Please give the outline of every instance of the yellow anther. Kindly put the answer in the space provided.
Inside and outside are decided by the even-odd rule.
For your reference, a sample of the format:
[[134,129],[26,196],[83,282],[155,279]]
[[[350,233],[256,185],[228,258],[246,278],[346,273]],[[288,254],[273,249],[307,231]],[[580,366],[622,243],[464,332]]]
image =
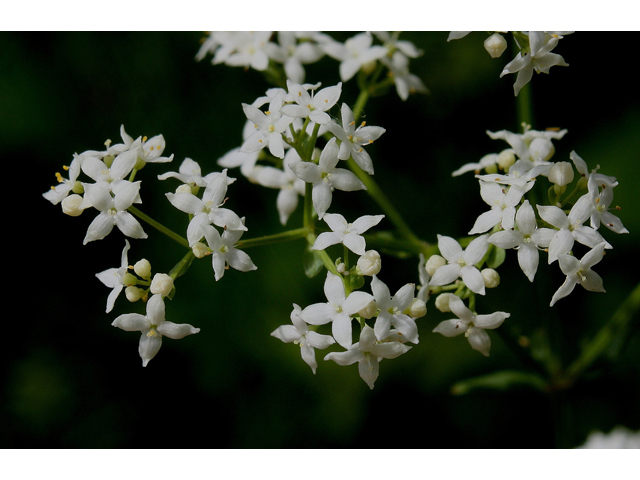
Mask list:
[[265,115],[269,115],[272,113],[270,111],[266,111],[265,114]]
[[59,183],[63,183],[64,181],[64,180],[60,173],[58,172],[55,173],[56,178]]
[[360,126],[363,127],[366,125],[366,121],[363,121]]
[[355,125],[355,121],[356,120],[352,121],[349,125]]
[[147,337],[156,337],[157,335],[156,331],[153,329],[152,329],[147,333]]
[[144,136],[142,139],[143,142],[146,142],[147,140],[147,136]]
[[353,135],[349,135],[348,138],[348,140],[352,141],[353,139]]
[[300,97],[301,97],[301,93],[299,90],[298,95]]
[[361,148],[357,151],[360,153],[363,151],[363,148]]
[[324,102],[327,103],[328,103],[328,99],[325,99]]
[[263,140],[261,139],[257,140],[260,142],[258,143],[263,143]]
[[63,168],[66,172],[67,171],[69,170],[69,166],[63,165],[62,169]]

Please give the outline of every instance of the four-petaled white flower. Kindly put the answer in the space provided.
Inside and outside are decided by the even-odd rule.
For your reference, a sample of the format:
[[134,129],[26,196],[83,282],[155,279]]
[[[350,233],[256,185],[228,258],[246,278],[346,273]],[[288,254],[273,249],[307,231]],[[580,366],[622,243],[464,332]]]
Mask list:
[[596,177],[592,175],[588,181],[588,189],[591,201],[590,205],[591,207],[590,222],[591,228],[598,229],[602,223],[610,230],[618,234],[629,233],[618,217],[609,212],[610,206],[613,200],[613,186],[607,183],[598,184]]
[[[191,186],[192,188],[199,187],[206,187],[213,178],[219,174],[219,172],[213,172],[203,177],[202,174],[200,165],[195,161],[190,158],[185,158],[185,159],[180,166],[178,172],[169,172],[157,176],[159,180],[165,180],[168,178],[176,178],[184,184]],[[227,183],[228,185],[234,182],[235,178],[228,178]]]
[[376,304],[379,309],[374,327],[375,336],[379,340],[383,340],[389,336],[392,324],[405,337],[407,341],[417,344],[419,335],[415,320],[405,313],[411,306],[414,300],[415,284],[407,284],[400,288],[392,298],[389,289],[385,283],[380,280],[374,275],[372,279],[371,286],[372,291]]
[[147,235],[138,221],[127,210],[139,197],[140,182],[121,181],[115,185],[111,185],[113,196],[105,183],[89,184],[83,184],[85,192],[81,209],[92,206],[100,212],[89,226],[83,243],[86,244],[91,241],[103,239],[112,231],[114,225],[118,227],[122,233],[131,238],[147,238]]
[[352,109],[344,102],[341,108],[342,127],[335,122],[331,122],[326,125],[327,129],[337,137],[341,142],[338,158],[342,160],[346,160],[350,157],[366,172],[370,174],[374,173],[372,161],[368,153],[364,150],[363,146],[373,143],[376,140],[386,131],[384,128],[375,126],[366,126],[364,121],[357,128]]
[[232,268],[244,272],[256,270],[257,266],[253,263],[249,255],[245,252],[236,248],[235,246],[244,232],[241,230],[236,230],[226,229],[221,236],[212,225],[202,225],[201,230],[211,251],[212,261],[216,281],[220,280],[223,276],[227,265]]
[[486,232],[490,229],[499,224],[503,230],[513,229],[516,210],[516,205],[518,205],[525,193],[533,187],[534,182],[527,182],[524,187],[511,186],[506,187],[494,182],[485,182],[480,180],[480,193],[482,198],[492,209],[480,215],[475,222],[473,228],[469,231],[469,235],[473,235]]
[[434,328],[433,332],[442,334],[447,337],[453,337],[464,333],[473,349],[478,351],[484,355],[489,356],[491,344],[490,338],[485,330],[498,328],[510,314],[505,312],[497,312],[487,315],[476,315],[470,309],[465,306],[463,301],[457,295],[450,295],[449,302],[449,309],[459,318],[442,321]]
[[586,220],[590,217],[591,211],[591,196],[587,193],[581,197],[574,205],[568,215],[561,209],[555,206],[537,206],[541,219],[558,229],[549,245],[549,254],[548,263],[550,264],[558,259],[559,255],[570,253],[575,241],[592,248],[603,242],[607,246],[604,248],[612,249],[611,245],[605,241],[601,234],[591,227],[583,225]]
[[212,223],[222,228],[247,231],[239,216],[230,209],[222,208],[225,200],[228,184],[227,170],[226,169],[213,177],[207,185],[201,199],[189,192],[166,193],[168,200],[178,209],[193,216],[187,228],[187,239],[192,247],[203,235],[201,228]]
[[316,373],[317,365],[315,354],[315,349],[324,349],[336,342],[330,335],[323,335],[309,329],[308,325],[300,317],[301,309],[297,304],[293,304],[293,310],[290,316],[292,325],[282,325],[270,334],[286,343],[292,343],[300,345],[302,359],[310,366],[314,374]]
[[529,39],[529,50],[523,53],[519,52],[515,58],[506,65],[500,76],[501,77],[507,74],[518,73],[514,87],[514,92],[517,97],[521,88],[531,80],[534,70],[538,73],[549,73],[549,69],[553,66],[569,66],[561,56],[550,51],[557,46],[561,36],[544,32],[536,32],[532,31],[528,33]]
[[246,139],[241,148],[241,152],[256,152],[268,146],[271,155],[280,158],[284,158],[284,145],[283,134],[292,122],[293,118],[282,114],[281,109],[284,99],[284,95],[278,95],[269,103],[269,109],[265,113],[254,105],[242,104],[243,109],[246,117],[254,123],[256,131]]
[[380,60],[389,70],[395,84],[397,93],[402,100],[406,101],[411,93],[426,93],[429,91],[420,78],[409,71],[409,60],[406,55],[399,51],[395,51],[390,58],[385,56]]
[[332,333],[337,343],[348,349],[352,343],[352,316],[368,305],[374,298],[366,292],[357,291],[351,292],[347,297],[342,278],[328,271],[324,286],[324,292],[329,302],[323,303],[317,303],[306,307],[300,314],[300,318],[310,325],[322,325],[332,322]]
[[346,40],[344,44],[336,41],[331,41],[323,44],[323,48],[328,55],[341,62],[339,68],[341,80],[345,82],[352,78],[362,67],[385,56],[388,50],[384,47],[379,45],[372,45],[373,37],[369,32],[360,33]]
[[333,352],[328,354],[323,358],[326,360],[332,360],[342,366],[351,365],[357,362],[359,363],[359,373],[361,377],[372,390],[379,375],[379,363],[383,358],[390,359],[396,358],[411,349],[412,347],[403,344],[395,338],[391,341],[378,341],[372,328],[366,325],[361,331],[359,341],[351,346],[346,352]]
[[588,252],[579,260],[571,255],[563,254],[558,257],[559,264],[562,271],[566,276],[565,281],[553,296],[550,305],[553,306],[558,300],[567,296],[571,293],[577,284],[582,285],[587,291],[601,292],[605,292],[602,279],[597,273],[590,268],[602,260],[606,246],[606,242],[602,242]]
[[60,173],[55,173],[59,184],[51,187],[48,191],[43,194],[43,197],[55,205],[59,203],[67,197],[69,193],[75,190],[78,192],[77,187],[79,183],[77,179],[81,171],[81,165],[84,157],[74,154],[74,157],[71,163],[68,167],[64,167],[68,172],[69,179],[64,179]]
[[366,242],[362,234],[363,233],[379,223],[385,215],[366,215],[359,218],[352,223],[348,223],[344,217],[340,214],[326,214],[323,218],[327,225],[331,228],[332,232],[322,232],[316,239],[311,249],[314,250],[323,250],[329,246],[341,243],[353,252],[359,255],[365,255]]
[[312,201],[314,208],[318,214],[318,218],[322,219],[331,204],[333,188],[343,191],[350,191],[365,190],[366,186],[357,177],[354,173],[349,170],[335,167],[339,161],[338,154],[339,150],[336,139],[332,138],[327,144],[322,151],[317,165],[312,162],[306,162],[300,161],[289,164],[290,169],[294,172],[297,177],[304,181],[313,185],[312,192]]
[[547,228],[537,228],[537,224],[534,211],[528,200],[525,200],[516,213],[515,221],[517,226],[517,230],[513,229],[498,232],[493,234],[489,237],[488,242],[500,248],[507,249],[518,249],[518,261],[522,270],[530,281],[533,282],[539,263],[539,249],[547,248],[556,233],[556,230]]
[[[305,40],[315,33],[284,31],[278,31],[277,36],[278,40],[278,44],[268,42],[266,49],[271,59],[283,64],[286,77],[297,83],[302,83],[305,78],[305,73],[304,64],[314,63],[324,56],[324,52],[318,44],[311,40],[307,41]],[[299,37],[303,37],[303,41],[298,42]]]
[[139,353],[143,363],[143,367],[146,367],[149,361],[155,357],[161,347],[163,335],[173,339],[180,339],[185,337],[185,336],[198,333],[200,329],[188,324],[177,324],[165,320],[165,306],[164,301],[161,295],[154,295],[148,300],[146,310],[148,314],[144,315],[134,313],[121,315],[115,319],[112,325],[127,331],[139,331],[142,333],[139,344]]
[[437,286],[448,285],[460,277],[471,291],[478,294],[485,295],[485,283],[481,273],[475,265],[483,258],[487,251],[488,245],[488,235],[486,234],[472,240],[464,251],[460,245],[455,239],[442,235],[438,235],[438,247],[443,257],[447,260],[448,264],[438,267],[431,278],[430,285]]
[[103,284],[112,289],[107,299],[106,313],[109,313],[113,308],[116,299],[126,285],[125,282],[125,275],[128,271],[129,264],[128,261],[128,251],[130,247],[129,241],[125,239],[125,246],[121,255],[121,266],[118,268],[111,268],[103,271],[96,274],[96,276]]
[[281,112],[285,115],[296,118],[308,118],[312,121],[319,124],[325,125],[331,121],[330,116],[325,112],[335,105],[340,96],[341,92],[342,83],[321,90],[312,96],[304,86],[287,80],[288,91],[296,104],[282,105]]

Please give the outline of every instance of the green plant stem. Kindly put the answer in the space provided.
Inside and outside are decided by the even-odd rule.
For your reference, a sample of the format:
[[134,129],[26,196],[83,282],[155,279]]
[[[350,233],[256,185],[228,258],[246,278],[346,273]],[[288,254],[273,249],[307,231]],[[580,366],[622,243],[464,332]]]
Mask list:
[[305,238],[309,233],[309,229],[304,227],[295,229],[271,235],[260,237],[242,240],[235,246],[238,248],[243,249],[270,244],[287,242]]
[[127,209],[129,212],[142,220],[181,245],[185,247],[190,249],[189,243],[187,239],[174,232],[145,214],[135,207],[132,206]]
[[566,375],[568,380],[574,380],[577,378],[598,359],[619,336],[625,334],[630,325],[632,319],[640,307],[640,282],[633,290],[610,319],[587,345],[582,351],[581,355],[567,368]]

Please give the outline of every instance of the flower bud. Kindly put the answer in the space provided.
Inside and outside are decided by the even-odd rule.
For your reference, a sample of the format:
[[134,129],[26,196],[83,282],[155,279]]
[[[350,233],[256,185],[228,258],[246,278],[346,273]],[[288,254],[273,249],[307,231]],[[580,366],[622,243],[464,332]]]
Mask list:
[[486,288],[494,288],[498,286],[500,282],[500,278],[499,273],[495,270],[490,268],[486,268],[481,271],[484,281]]
[[80,207],[82,203],[83,199],[80,195],[74,194],[68,196],[63,199],[61,204],[63,213],[64,213],[70,216],[78,216],[84,211]]
[[437,255],[430,256],[425,265],[425,269],[430,276],[433,276],[437,268],[438,268],[447,264],[447,262],[441,255]]
[[381,256],[377,251],[373,250],[365,251],[365,254],[360,257],[357,262],[357,268],[361,275],[371,276],[375,275],[379,273],[381,269]]
[[507,43],[504,37],[498,33],[495,33],[490,36],[484,41],[484,46],[486,50],[492,58],[498,58],[503,54],[507,47]]
[[555,152],[555,148],[553,144],[549,139],[538,137],[533,140],[529,146],[529,151],[533,160],[545,162],[551,159]]
[[450,293],[442,293],[436,297],[435,304],[436,307],[439,311],[444,312],[450,312],[449,303],[450,298],[452,294]]
[[134,266],[134,272],[140,277],[146,279],[150,278],[151,274],[151,266],[149,261],[145,259],[141,259],[141,260],[137,262]]
[[574,178],[574,171],[571,163],[565,161],[561,161],[554,164],[549,171],[548,176],[549,181],[553,183],[558,186],[565,186],[572,182]]
[[138,283],[138,279],[132,274],[128,272],[126,272],[123,276],[123,277],[122,281],[124,285],[131,286],[135,285]]
[[125,288],[125,295],[127,299],[131,302],[134,302],[139,300],[144,297],[145,293],[146,292],[142,289],[134,286],[129,286]]
[[377,314],[378,307],[376,302],[373,299],[370,303],[358,312],[359,313],[357,314],[365,319],[369,319],[373,317]]
[[210,250],[208,246],[203,243],[199,242],[198,242],[192,246],[192,251],[195,257],[198,258],[202,258],[209,254]]
[[183,184],[177,187],[175,193],[192,193],[192,189],[190,185],[186,184]]
[[514,151],[510,149],[506,149],[501,152],[498,156],[498,165],[503,171],[508,171],[509,167],[515,163],[516,159]]
[[150,290],[151,294],[159,294],[163,296],[168,296],[173,288],[174,281],[172,277],[166,274],[159,273],[155,275],[151,283]]
[[419,318],[425,316],[427,312],[426,304],[423,300],[416,298],[411,305],[408,310],[408,315],[414,318]]

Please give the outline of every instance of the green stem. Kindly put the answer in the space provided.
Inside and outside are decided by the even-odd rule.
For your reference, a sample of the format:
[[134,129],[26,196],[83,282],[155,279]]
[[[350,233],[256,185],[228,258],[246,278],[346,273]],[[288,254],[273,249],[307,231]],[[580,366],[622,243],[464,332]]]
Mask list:
[[142,220],[181,245],[185,247],[190,249],[189,243],[186,238],[179,235],[153,219],[139,210],[135,207],[132,206],[128,208],[129,212]]
[[235,246],[238,248],[243,249],[275,243],[281,243],[305,238],[309,234],[309,229],[303,227],[276,234],[260,237],[242,240]]

